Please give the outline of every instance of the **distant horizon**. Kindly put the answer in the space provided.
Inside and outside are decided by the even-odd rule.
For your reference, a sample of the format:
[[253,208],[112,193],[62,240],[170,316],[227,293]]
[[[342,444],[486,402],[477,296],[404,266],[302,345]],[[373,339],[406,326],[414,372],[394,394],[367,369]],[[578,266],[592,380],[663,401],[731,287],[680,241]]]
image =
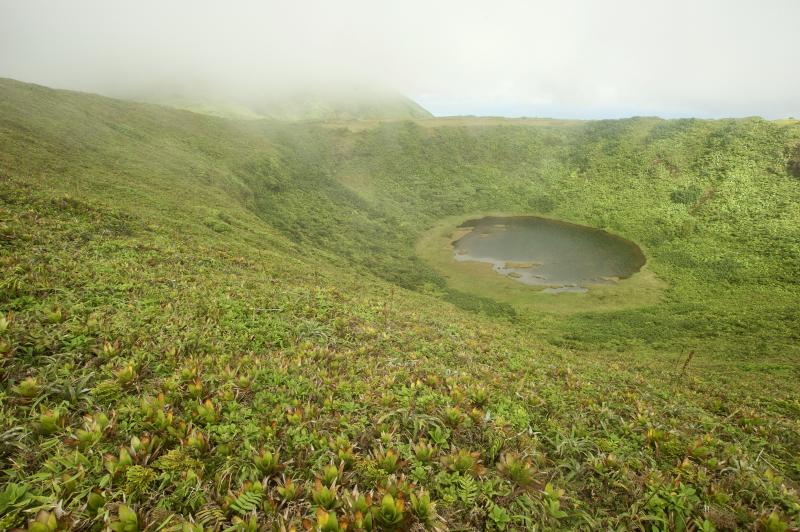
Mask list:
[[666,113],[657,113],[651,110],[640,109],[625,111],[614,111],[603,109],[595,109],[565,108],[557,114],[542,114],[536,111],[535,107],[516,106],[500,102],[478,106],[475,112],[467,111],[456,114],[450,114],[452,110],[460,108],[444,102],[427,103],[424,98],[411,98],[438,118],[462,116],[509,118],[547,118],[559,120],[608,120],[651,117],[665,119],[740,119],[758,117],[767,120],[775,120],[796,119],[795,115],[781,116],[766,116],[762,114],[745,113],[730,115],[705,113],[698,111],[694,114],[687,114],[677,111]]
[[[419,105],[438,119],[457,118],[481,118],[561,120],[589,121],[612,120],[621,120],[639,118],[653,118],[667,120],[691,119],[714,120],[757,118],[771,121],[778,120],[798,120],[796,116],[780,116],[770,117],[757,114],[725,115],[710,115],[656,114],[643,111],[620,112],[615,114],[610,114],[601,110],[588,111],[583,115],[566,109],[563,114],[554,115],[542,114],[526,114],[522,107],[517,111],[513,104],[505,104],[501,102],[479,106],[475,109],[471,108],[462,108],[446,102],[436,101],[430,103],[423,97],[416,98],[412,95],[394,91]],[[163,103],[148,101],[141,98],[123,96],[100,90],[91,90],[78,87],[58,86],[39,81],[20,79],[0,72],[0,77],[22,83],[37,85],[56,90],[63,90],[95,95],[127,101],[132,101],[174,107]],[[461,113],[456,111],[462,109]]]

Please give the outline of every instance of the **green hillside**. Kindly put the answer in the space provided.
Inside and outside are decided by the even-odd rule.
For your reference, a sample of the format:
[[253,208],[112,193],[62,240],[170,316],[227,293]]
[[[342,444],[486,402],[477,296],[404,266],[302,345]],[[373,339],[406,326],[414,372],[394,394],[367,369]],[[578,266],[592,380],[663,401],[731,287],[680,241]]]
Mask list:
[[[800,526],[800,254],[800,121],[635,119],[599,122],[481,119],[299,123],[231,119],[0,80],[0,528],[118,530],[337,530],[508,529],[531,530],[783,530]],[[448,276],[432,242],[457,220],[479,213],[530,213],[606,229],[639,243],[649,260],[644,285],[620,283],[619,291],[496,299],[482,282]]]

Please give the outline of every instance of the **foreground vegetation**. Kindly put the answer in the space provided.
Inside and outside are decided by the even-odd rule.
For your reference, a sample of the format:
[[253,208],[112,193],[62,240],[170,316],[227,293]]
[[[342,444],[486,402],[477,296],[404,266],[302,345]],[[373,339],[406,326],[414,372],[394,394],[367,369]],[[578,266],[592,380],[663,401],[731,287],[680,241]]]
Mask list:
[[[509,529],[782,530],[800,525],[800,401],[798,397],[798,277],[800,265],[800,181],[794,172],[800,135],[796,122],[635,120],[592,123],[389,123],[355,131],[342,127],[232,121],[4,81],[0,83],[0,384],[0,529],[194,530],[199,529]],[[452,285],[413,252],[418,237],[446,216],[493,210],[540,213],[611,229],[644,245],[653,271],[665,285],[660,302],[642,301],[627,308],[535,313]]]

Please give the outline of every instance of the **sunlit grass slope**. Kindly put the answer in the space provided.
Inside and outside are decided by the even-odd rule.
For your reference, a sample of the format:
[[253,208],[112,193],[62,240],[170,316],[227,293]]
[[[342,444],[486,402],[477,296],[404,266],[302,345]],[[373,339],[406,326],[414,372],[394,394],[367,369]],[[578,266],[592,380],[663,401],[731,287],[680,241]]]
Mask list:
[[[602,123],[416,125],[410,122],[365,129],[236,121],[1,80],[0,102],[0,529],[234,529],[404,530],[409,529],[784,529],[800,520],[800,410],[797,362],[797,207],[798,181],[790,171],[797,126],[752,120],[731,122],[665,122],[647,119]],[[668,284],[663,303],[623,311],[532,316],[509,305],[454,288],[413,252],[418,238],[445,216],[498,209],[539,213],[610,228],[640,242],[653,256],[652,269]]]

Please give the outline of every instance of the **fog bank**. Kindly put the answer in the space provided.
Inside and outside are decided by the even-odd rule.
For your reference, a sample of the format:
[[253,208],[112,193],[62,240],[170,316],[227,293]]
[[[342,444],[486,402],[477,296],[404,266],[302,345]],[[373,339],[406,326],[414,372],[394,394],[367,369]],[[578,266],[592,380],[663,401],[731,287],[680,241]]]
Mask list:
[[471,114],[597,118],[642,115],[715,117],[757,115],[773,118],[800,115],[800,49],[796,39],[800,5],[796,0],[726,1],[518,1],[478,2],[445,0],[440,2],[310,1],[203,1],[1,0],[0,5],[0,75],[51,86],[126,96],[156,89],[247,96],[319,87],[387,87],[404,93],[438,115]]

